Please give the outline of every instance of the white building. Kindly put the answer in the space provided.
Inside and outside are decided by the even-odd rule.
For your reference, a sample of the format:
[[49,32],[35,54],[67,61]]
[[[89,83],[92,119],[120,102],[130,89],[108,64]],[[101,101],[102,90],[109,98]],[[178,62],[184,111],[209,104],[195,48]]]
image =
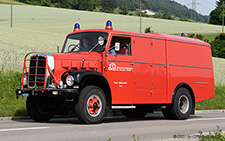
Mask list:
[[146,10],[142,10],[142,13],[145,13],[147,15],[154,15],[156,14],[152,11],[147,9]]

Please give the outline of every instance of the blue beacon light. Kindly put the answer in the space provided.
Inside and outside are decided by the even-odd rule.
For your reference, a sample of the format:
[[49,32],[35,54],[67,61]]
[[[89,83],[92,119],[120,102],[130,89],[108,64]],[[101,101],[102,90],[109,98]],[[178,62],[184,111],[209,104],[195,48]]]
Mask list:
[[185,34],[183,33],[180,34],[182,35],[180,36],[185,37]]
[[77,31],[81,30],[80,29],[80,26],[77,22],[74,26],[74,32]]
[[112,30],[113,30],[112,23],[109,19],[106,23],[106,25],[105,29]]

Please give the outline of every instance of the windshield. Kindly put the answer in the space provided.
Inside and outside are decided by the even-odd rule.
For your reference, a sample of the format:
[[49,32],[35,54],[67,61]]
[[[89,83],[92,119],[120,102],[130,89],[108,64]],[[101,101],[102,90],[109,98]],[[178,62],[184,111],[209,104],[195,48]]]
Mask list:
[[67,36],[67,38],[63,47],[62,53],[77,51],[82,51],[89,52],[87,51],[94,52],[103,52],[105,47],[98,44],[98,38],[101,36],[105,38],[107,41],[108,33],[102,32],[80,32],[82,33],[77,33]]

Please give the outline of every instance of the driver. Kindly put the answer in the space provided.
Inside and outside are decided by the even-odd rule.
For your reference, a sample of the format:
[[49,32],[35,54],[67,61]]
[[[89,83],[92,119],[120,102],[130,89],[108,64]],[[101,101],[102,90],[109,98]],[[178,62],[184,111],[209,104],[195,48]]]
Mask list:
[[88,51],[92,48],[92,44],[91,40],[87,37],[85,37],[81,39],[81,44],[83,52],[84,51]]

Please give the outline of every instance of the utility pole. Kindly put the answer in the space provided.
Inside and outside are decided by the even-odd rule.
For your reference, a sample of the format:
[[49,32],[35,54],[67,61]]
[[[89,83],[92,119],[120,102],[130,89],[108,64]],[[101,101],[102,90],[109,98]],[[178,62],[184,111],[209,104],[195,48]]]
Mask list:
[[192,0],[192,3],[187,4],[189,5],[192,5],[191,17],[194,21],[195,19],[195,11],[197,11],[197,9],[196,5],[200,4],[199,5],[201,4],[199,3],[197,3],[196,0]]
[[222,20],[222,33],[224,33],[224,8],[225,10],[224,0],[223,2],[222,9],[223,7],[223,12],[222,15],[223,13]]
[[[195,12],[196,10],[196,0],[192,0],[192,8]],[[194,15],[194,11],[193,14],[193,19],[195,16]]]
[[12,27],[12,0],[11,1],[11,10],[10,23],[10,27]]
[[143,33],[141,32],[142,26],[142,18],[141,20],[142,14],[141,15],[142,11],[141,13],[142,10],[141,5],[141,0],[140,1],[140,33]]

